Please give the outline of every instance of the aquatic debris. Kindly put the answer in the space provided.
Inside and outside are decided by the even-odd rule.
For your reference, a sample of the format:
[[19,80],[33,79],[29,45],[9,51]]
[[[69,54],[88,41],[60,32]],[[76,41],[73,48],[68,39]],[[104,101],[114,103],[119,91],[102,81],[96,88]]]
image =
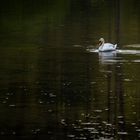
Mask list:
[[136,129],[137,132],[140,132],[140,129]]
[[112,124],[108,123],[107,122],[106,126],[112,126]]
[[9,107],[15,107],[17,105],[13,104],[10,104]]
[[49,94],[46,92],[44,92],[43,95],[47,96]]
[[85,126],[86,125],[99,125],[101,123],[94,123],[88,122],[86,123],[82,123],[80,124]]
[[75,126],[75,130],[81,132],[84,130],[81,128],[76,128]]
[[1,131],[0,134],[1,135],[16,135],[16,131],[11,130],[7,131],[3,130],[5,131]]
[[139,63],[140,61],[140,60],[134,60],[131,62]]
[[78,44],[74,44],[73,47],[83,47],[83,46]]
[[33,129],[31,130],[33,134],[36,134],[40,132],[40,129],[38,127],[37,129]]
[[68,135],[67,136],[67,137],[72,138],[76,137],[75,136],[75,135],[70,134]]
[[56,95],[52,93],[49,93],[49,96],[53,98],[54,97],[56,97]]
[[136,113],[137,112],[133,112],[131,113],[135,115]]
[[125,82],[131,82],[133,80],[129,79],[124,79]]
[[120,119],[124,118],[124,116],[117,116],[118,119]]
[[48,109],[48,113],[49,111],[50,113],[54,111],[52,109]]
[[118,135],[128,135],[128,132],[117,132]]
[[94,82],[90,82],[91,85],[96,84],[96,82],[92,81]]
[[95,132],[96,129],[92,127],[86,127],[82,129],[84,130],[93,131],[94,130]]
[[43,101],[39,100],[38,102],[41,104],[43,104]]
[[103,124],[107,124],[107,122],[106,121],[102,121]]
[[4,99],[8,100],[10,98],[7,97]]
[[65,126],[67,126],[65,119],[61,119],[61,124]]
[[9,93],[9,92],[5,94],[8,96],[14,95],[12,94],[14,93]]
[[137,124],[135,123],[131,123],[132,126],[133,124],[133,126]]
[[107,108],[103,110],[107,111],[110,110],[108,109],[110,108]]
[[101,137],[97,140],[114,140],[114,138],[113,137],[107,138]]
[[103,134],[105,136],[111,136],[112,134],[111,133],[107,133],[104,131],[102,131],[101,134]]
[[81,113],[81,116],[85,116],[85,114],[83,113]]
[[103,112],[101,111],[103,110],[94,110],[94,112],[99,113]]
[[118,124],[124,124],[124,121],[119,121]]
[[72,82],[67,82],[63,83],[63,86],[68,86],[72,84]]
[[99,134],[99,133],[96,129],[95,131],[91,131],[91,134]]
[[88,138],[84,137],[77,137],[74,139],[79,140],[86,140]]

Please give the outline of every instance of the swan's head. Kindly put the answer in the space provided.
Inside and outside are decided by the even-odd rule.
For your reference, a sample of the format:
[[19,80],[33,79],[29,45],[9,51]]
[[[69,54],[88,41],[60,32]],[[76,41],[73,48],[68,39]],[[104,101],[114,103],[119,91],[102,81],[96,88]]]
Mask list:
[[99,41],[99,45],[101,45],[105,42],[104,38],[100,38]]

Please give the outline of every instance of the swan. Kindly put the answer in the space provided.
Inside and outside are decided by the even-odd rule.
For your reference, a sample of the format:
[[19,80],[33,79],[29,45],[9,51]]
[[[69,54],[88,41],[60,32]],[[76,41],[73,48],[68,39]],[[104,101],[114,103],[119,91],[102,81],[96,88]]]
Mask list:
[[115,51],[116,50],[117,44],[113,45],[115,44],[107,43],[106,44],[104,38],[100,38],[99,40],[100,44],[99,42],[99,46],[98,50],[101,52],[111,51]]

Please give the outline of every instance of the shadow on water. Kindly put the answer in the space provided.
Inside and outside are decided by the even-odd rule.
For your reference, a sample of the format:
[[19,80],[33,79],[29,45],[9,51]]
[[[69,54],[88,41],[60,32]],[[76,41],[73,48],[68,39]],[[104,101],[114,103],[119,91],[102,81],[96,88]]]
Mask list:
[[[107,1],[87,0],[87,2],[79,0],[75,1],[74,0],[68,1],[63,0],[57,1],[46,0],[48,1],[36,2],[30,1],[21,3],[16,1],[7,3],[3,2],[0,6],[1,29],[0,40],[0,127],[0,139],[3,140],[21,139],[25,140],[30,139],[34,139],[45,140],[43,139],[54,140],[58,139],[65,140],[95,139],[104,140],[113,140],[117,139],[130,140],[138,140],[140,136],[140,118],[139,107],[140,99],[139,94],[140,88],[139,61],[140,63],[139,42],[140,24],[138,1],[134,0],[115,1],[117,0]],[[96,45],[99,37],[103,37],[108,41],[118,43],[120,47],[118,51],[111,53],[105,53],[89,52],[86,50],[87,46]]]

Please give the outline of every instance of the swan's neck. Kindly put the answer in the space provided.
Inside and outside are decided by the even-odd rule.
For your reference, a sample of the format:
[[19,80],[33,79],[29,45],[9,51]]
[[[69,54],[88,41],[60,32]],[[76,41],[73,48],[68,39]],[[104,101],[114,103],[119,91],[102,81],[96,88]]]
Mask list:
[[101,45],[102,46],[103,46],[105,42],[103,41]]
[[103,47],[105,42],[103,40],[101,43],[101,47]]

